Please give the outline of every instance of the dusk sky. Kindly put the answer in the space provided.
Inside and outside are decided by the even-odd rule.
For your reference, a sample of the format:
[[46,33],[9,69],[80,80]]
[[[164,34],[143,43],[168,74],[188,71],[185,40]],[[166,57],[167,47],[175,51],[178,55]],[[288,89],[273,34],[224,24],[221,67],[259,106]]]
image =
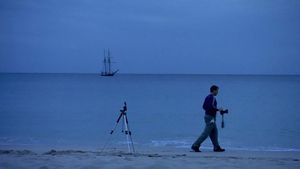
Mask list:
[[0,0],[0,72],[49,73],[98,73],[102,71],[103,48],[110,48],[115,63],[114,67],[120,69],[120,73],[139,73],[198,74],[300,74],[300,0],[161,0],[157,1],[129,0]]

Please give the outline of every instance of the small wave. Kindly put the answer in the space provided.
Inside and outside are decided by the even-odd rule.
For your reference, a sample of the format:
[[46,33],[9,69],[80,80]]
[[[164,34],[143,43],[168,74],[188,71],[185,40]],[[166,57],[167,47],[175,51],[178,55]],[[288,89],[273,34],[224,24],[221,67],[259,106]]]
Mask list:
[[262,151],[277,152],[300,152],[300,149],[294,148],[286,148],[272,147],[268,147],[252,148],[236,147],[230,147],[226,149],[233,150],[249,151]]
[[87,151],[75,150],[63,150],[59,151],[55,150],[51,150],[43,154],[46,155],[60,155],[75,154],[80,154],[87,153]]
[[[279,152],[300,152],[300,149],[296,148],[290,148],[272,147],[236,147],[226,146],[224,147],[228,150],[245,151],[260,151]],[[185,140],[152,140],[150,144],[150,146],[157,147],[168,147],[183,148],[188,149],[191,147],[192,143],[191,141]],[[202,149],[211,149],[214,147],[208,146],[201,146]]]
[[8,154],[19,155],[34,155],[37,154],[29,150],[0,150],[0,155]]
[[0,145],[8,146],[11,145],[22,145],[20,146],[34,145],[38,144],[41,142],[37,139],[32,137],[0,137]]
[[184,140],[152,140],[151,143],[152,146],[159,147],[163,147],[167,146],[168,147],[170,146],[178,148],[182,148],[190,146],[190,143],[188,141]]

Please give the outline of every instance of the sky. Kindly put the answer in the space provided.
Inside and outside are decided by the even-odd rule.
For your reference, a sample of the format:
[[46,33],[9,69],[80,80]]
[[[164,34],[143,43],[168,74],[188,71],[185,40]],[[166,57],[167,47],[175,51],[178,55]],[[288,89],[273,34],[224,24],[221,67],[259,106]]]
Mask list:
[[120,73],[181,74],[300,74],[300,0],[161,0],[157,1],[153,0],[144,1],[140,0],[0,0],[0,72],[21,73],[100,73],[103,69],[103,52],[104,48],[110,48],[114,62],[113,69],[120,69]]

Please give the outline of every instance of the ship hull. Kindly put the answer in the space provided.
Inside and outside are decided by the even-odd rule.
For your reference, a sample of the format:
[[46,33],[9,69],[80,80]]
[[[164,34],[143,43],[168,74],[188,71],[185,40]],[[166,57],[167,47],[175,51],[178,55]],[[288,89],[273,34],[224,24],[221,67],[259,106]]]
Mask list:
[[120,70],[116,70],[116,71],[111,73],[107,72],[103,72],[102,71],[101,76],[113,76]]

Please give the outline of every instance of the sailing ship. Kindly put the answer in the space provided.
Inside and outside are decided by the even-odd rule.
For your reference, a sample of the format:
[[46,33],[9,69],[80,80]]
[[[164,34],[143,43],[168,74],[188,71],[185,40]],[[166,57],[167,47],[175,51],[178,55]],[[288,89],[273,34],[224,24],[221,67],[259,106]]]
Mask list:
[[111,50],[107,49],[108,50],[104,49],[104,57],[103,61],[104,67],[103,66],[104,70],[101,72],[101,76],[114,76],[119,70],[112,71],[112,67],[111,56],[110,51]]

